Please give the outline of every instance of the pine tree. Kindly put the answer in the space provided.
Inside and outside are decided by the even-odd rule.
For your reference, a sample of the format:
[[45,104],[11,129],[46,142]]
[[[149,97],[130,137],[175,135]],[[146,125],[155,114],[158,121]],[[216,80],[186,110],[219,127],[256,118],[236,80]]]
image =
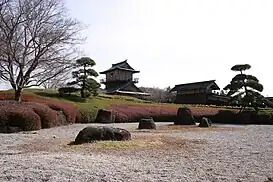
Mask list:
[[77,62],[76,63],[75,66],[79,70],[72,72],[72,77],[76,79],[76,80],[69,83],[67,84],[70,85],[78,85],[80,88],[81,97],[84,98],[89,97],[90,94],[95,95],[97,95],[97,91],[100,87],[100,84],[93,78],[91,77],[96,77],[99,75],[98,74],[95,70],[90,67],[92,67],[96,65],[95,61],[88,57],[83,57],[75,61]]
[[248,64],[240,64],[232,67],[231,70],[234,71],[241,72],[235,76],[231,81],[224,89],[224,90],[228,90],[228,91],[227,95],[231,97],[231,101],[236,103],[242,106],[241,112],[245,107],[249,106],[250,107],[254,107],[257,111],[258,109],[258,105],[262,104],[263,102],[264,97],[259,93],[263,91],[263,85],[259,83],[259,80],[254,76],[245,74],[242,72],[248,70],[252,67]]

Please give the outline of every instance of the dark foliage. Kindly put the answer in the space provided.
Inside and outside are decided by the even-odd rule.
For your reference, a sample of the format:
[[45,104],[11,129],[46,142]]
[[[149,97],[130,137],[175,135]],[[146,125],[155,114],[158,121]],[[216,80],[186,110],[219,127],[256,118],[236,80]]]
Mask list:
[[[58,101],[51,99],[46,99],[35,95],[29,94],[23,94],[22,99],[23,102],[28,102],[45,104],[46,105],[50,108],[56,111],[62,111],[66,117],[67,122],[70,123],[74,123],[76,119],[76,116],[78,111],[76,106],[72,104],[65,102]],[[0,92],[0,100],[14,100],[14,94],[5,92]]]
[[58,89],[58,92],[60,96],[65,96],[63,95],[67,94],[71,95],[71,93],[75,93],[79,91],[80,89],[73,87],[62,87]]
[[229,84],[224,88],[224,90],[228,90],[228,96],[231,96],[231,101],[230,99],[231,104],[237,104],[241,106],[242,106],[242,110],[246,107],[252,107],[258,110],[259,106],[266,104],[264,101],[265,98],[258,92],[263,92],[263,85],[259,83],[259,80],[255,77],[256,76],[243,74],[243,71],[247,70],[251,68],[251,66],[247,64],[243,64],[245,65],[236,65],[231,68],[231,70],[240,72],[241,73],[233,77],[233,78]]
[[95,61],[90,58],[86,57],[83,57],[83,58],[76,60],[75,68],[79,69],[78,70],[72,72],[72,75],[75,80],[67,84],[70,85],[76,85],[80,87],[80,89],[81,97],[84,98],[89,97],[91,94],[95,96],[98,95],[98,92],[97,92],[100,87],[100,84],[92,77],[96,77],[99,75],[98,74],[95,70],[90,67],[92,67],[96,65]]
[[66,119],[63,119],[58,111],[52,109],[48,106],[44,104],[32,102],[23,102],[19,103],[14,101],[9,100],[11,101],[5,100],[7,101],[0,101],[0,126],[7,126],[18,127],[25,131],[38,130],[42,128],[48,128],[65,124],[67,124]]
[[[86,98],[82,98],[79,96],[75,94],[70,94],[72,95],[64,94],[66,95],[62,95],[62,99],[63,98],[66,100],[74,102],[86,102]],[[41,92],[35,92],[35,94],[39,95],[37,96],[47,97],[56,98],[60,98],[60,97],[59,93],[55,93]]]

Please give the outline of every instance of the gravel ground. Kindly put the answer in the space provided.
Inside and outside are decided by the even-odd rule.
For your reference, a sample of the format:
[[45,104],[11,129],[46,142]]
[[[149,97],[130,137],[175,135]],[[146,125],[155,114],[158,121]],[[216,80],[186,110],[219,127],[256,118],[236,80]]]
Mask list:
[[[104,149],[96,150],[89,144],[80,149],[74,149],[66,144],[70,141],[74,140],[78,132],[87,125],[78,124],[41,130],[36,132],[12,134],[0,134],[0,164],[1,168],[0,179],[1,182],[10,181],[14,181],[18,182],[23,181],[50,181],[63,182],[70,181],[74,182],[81,181],[128,181],[132,182],[145,181],[175,181],[204,182],[208,181],[263,182],[273,177],[273,126],[235,126],[238,130],[199,130],[143,132],[139,132],[131,130],[137,126],[136,122],[128,124],[114,124],[114,126],[126,128],[132,131],[132,136],[136,138],[139,137],[148,141],[153,137],[161,137],[163,144],[156,147],[149,147],[122,149]],[[164,125],[167,123],[157,123],[157,125]]]

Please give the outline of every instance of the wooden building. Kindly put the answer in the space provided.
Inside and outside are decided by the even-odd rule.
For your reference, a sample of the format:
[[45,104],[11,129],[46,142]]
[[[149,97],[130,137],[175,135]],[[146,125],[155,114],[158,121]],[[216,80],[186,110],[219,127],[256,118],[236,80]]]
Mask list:
[[145,93],[135,85],[140,80],[137,78],[133,78],[133,74],[141,72],[134,69],[128,64],[127,60],[114,64],[112,64],[112,67],[107,70],[100,72],[100,74],[104,74],[106,75],[106,79],[102,79],[100,82],[105,85],[105,93],[108,94],[113,94],[132,95],[140,95],[145,96],[150,94],[146,93]]
[[208,105],[212,104],[215,105],[225,105],[229,102],[229,97],[213,93],[213,91],[218,90],[220,90],[219,86],[215,83],[215,80],[207,80],[209,81],[196,82],[183,84],[175,85],[176,86],[169,91],[172,92],[176,91],[176,96],[175,103],[182,104],[203,104]]

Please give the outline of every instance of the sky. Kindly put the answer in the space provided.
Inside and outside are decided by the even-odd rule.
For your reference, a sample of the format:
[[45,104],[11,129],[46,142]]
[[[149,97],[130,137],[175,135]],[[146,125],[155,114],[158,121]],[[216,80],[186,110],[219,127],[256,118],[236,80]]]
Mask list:
[[[273,0],[267,0],[189,0],[76,0],[65,0],[71,16],[79,20],[88,27],[83,33],[87,38],[86,42],[82,47],[84,55],[94,59],[97,64],[94,68],[99,72],[110,68],[112,64],[128,59],[128,63],[135,69],[141,72],[133,76],[140,78],[137,86],[157,87],[162,88],[184,83],[209,80],[215,80],[221,89],[227,85],[236,73],[230,70],[234,64],[251,64],[251,68],[247,73],[255,75],[264,86],[263,95],[268,96],[273,96],[273,84],[271,84],[271,63],[273,59]],[[105,77],[101,74],[97,80]]]

